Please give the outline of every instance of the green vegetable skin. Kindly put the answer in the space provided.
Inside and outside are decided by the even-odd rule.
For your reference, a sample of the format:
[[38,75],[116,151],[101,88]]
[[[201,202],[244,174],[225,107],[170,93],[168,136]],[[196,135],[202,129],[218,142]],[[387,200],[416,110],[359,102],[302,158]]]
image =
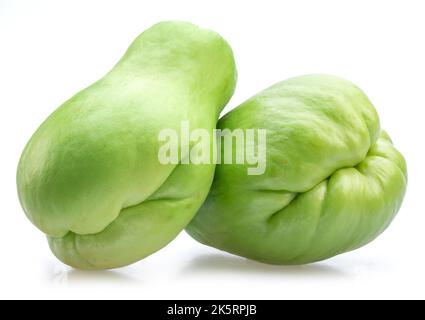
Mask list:
[[235,254],[271,264],[302,264],[321,260],[365,245],[386,229],[398,211],[405,193],[407,178],[406,165],[402,155],[394,148],[388,135],[380,129],[378,116],[374,108],[364,93],[350,82],[336,77],[323,75],[308,75],[287,80],[272,86],[247,101],[221,119],[218,125],[219,129],[254,128],[267,129],[267,167],[264,175],[247,176],[247,165],[218,165],[210,194],[198,213],[187,228],[188,233],[200,242]]
[[182,22],[162,22],[142,33],[132,44],[121,60],[107,75],[66,102],[45,121],[30,140],[24,151],[18,167],[17,182],[20,201],[28,218],[47,235],[50,247],[55,255],[65,263],[76,268],[89,269],[115,268],[138,261],[166,245],[189,223],[208,193],[213,177],[215,165],[162,165],[158,159],[158,150],[162,143],[158,141],[158,132],[166,127],[180,132],[180,121],[188,120],[192,128],[214,129],[220,112],[232,95],[236,80],[235,65],[231,48],[217,33]]

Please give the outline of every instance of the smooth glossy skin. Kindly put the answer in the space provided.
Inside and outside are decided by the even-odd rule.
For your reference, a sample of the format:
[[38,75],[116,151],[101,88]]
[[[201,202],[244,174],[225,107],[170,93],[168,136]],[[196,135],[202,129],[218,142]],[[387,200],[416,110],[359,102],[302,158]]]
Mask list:
[[380,129],[378,116],[373,106],[363,92],[350,82],[336,77],[323,75],[309,75],[290,79],[277,84],[261,92],[224,116],[219,122],[218,128],[260,128],[267,129],[267,168],[264,175],[248,177],[245,165],[218,165],[210,194],[198,213],[187,228],[188,233],[201,243],[245,257],[272,264],[303,264],[325,259],[361,247],[374,239],[387,228],[399,209],[405,192],[407,180],[406,165],[402,155],[394,148],[388,135]]
[[106,76],[68,100],[43,123],[26,146],[19,164],[17,179],[20,201],[28,218],[48,236],[49,244],[54,254],[65,263],[76,268],[89,269],[115,268],[138,261],[165,246],[187,225],[206,197],[213,178],[214,165],[162,165],[158,159],[158,150],[163,142],[158,142],[158,132],[166,127],[180,131],[180,121],[188,120],[192,128],[214,129],[220,112],[232,95],[236,80],[235,64],[231,49],[224,39],[214,32],[183,22],[164,22],[153,26],[136,38],[120,61]]

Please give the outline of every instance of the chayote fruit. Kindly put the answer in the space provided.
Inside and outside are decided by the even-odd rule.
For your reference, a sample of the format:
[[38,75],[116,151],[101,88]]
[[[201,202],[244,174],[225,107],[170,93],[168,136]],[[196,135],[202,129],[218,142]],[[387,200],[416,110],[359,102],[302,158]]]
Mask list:
[[224,39],[214,32],[183,22],[164,22],[155,25],[136,38],[120,61],[106,76],[68,100],[43,123],[30,140],[23,153],[18,167],[17,182],[20,200],[27,217],[47,235],[50,248],[61,261],[73,267],[87,269],[115,268],[138,261],[168,244],[190,221],[208,194],[215,168],[214,164],[193,165],[161,164],[157,157],[161,142],[157,141],[160,130],[167,128],[179,131],[182,121],[188,121],[192,127],[213,131],[221,111],[234,92],[236,73],[232,50]]
[[247,175],[247,165],[222,164],[217,166],[214,181],[208,198],[187,228],[188,233],[201,243],[245,257],[272,264],[302,264],[322,260],[361,247],[374,239],[387,228],[399,209],[405,192],[407,180],[406,165],[402,155],[394,148],[388,135],[380,129],[378,114],[364,93],[352,83],[336,77],[323,75],[309,75],[289,79],[264,90],[224,116],[218,123],[219,129],[260,128],[267,130],[266,156],[266,169],[264,175]]

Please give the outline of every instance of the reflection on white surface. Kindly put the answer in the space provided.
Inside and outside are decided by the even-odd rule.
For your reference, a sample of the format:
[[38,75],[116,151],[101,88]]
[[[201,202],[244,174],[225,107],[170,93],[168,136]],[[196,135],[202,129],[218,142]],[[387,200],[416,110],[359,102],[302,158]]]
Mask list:
[[342,277],[353,276],[341,268],[339,269],[335,266],[328,265],[323,263],[318,263],[306,265],[284,266],[266,264],[227,254],[218,253],[216,254],[205,254],[194,257],[188,264],[184,271],[185,275],[199,272],[212,274],[221,273],[247,274],[258,275],[279,276],[279,277],[310,276],[314,277],[318,276],[337,277]]
[[399,260],[395,257],[389,260],[385,260],[382,256],[379,260],[367,253],[366,248],[349,252],[321,261],[313,263],[301,265],[274,265],[259,262],[206,247],[208,251],[199,251],[197,255],[193,255],[185,267],[185,273],[234,274],[260,276],[276,277],[280,279],[301,278],[332,278],[344,280],[349,280],[367,278],[372,273],[381,273],[381,276],[399,266]]
[[68,268],[64,266],[63,267],[59,267],[55,265],[50,271],[48,269],[47,272],[48,278],[51,283],[57,285],[64,285],[64,286],[76,284],[95,283],[124,284],[128,284],[133,285],[138,283],[138,279],[132,277],[121,271],[105,270],[80,270]]

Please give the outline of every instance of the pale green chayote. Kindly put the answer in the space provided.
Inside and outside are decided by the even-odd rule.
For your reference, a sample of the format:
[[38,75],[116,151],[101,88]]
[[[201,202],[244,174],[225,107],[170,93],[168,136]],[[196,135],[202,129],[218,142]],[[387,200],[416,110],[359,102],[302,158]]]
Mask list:
[[394,147],[388,135],[381,130],[377,113],[365,94],[357,87],[348,81],[333,76],[319,75],[308,75],[290,79],[277,84],[261,92],[224,116],[217,125],[221,129],[267,129],[266,160],[266,170],[264,175],[247,175],[247,165],[223,164],[217,166],[214,181],[208,198],[187,228],[188,233],[201,243],[242,256],[272,264],[302,264],[320,260],[361,247],[374,239],[387,228],[399,209],[406,189],[407,177],[406,165],[403,157]]
[[213,177],[215,164],[192,165],[161,164],[157,156],[162,143],[158,139],[159,132],[165,128],[179,130],[181,121],[189,121],[193,127],[213,131],[220,112],[232,95],[236,80],[236,71],[232,51],[226,41],[216,33],[184,22],[164,22],[155,25],[136,38],[120,61],[107,75],[66,102],[45,121],[32,137],[22,154],[17,173],[18,192],[23,209],[30,220],[47,235],[52,252],[65,263],[76,268],[91,269],[114,268],[135,262],[158,250],[167,244],[187,225],[206,197]]

